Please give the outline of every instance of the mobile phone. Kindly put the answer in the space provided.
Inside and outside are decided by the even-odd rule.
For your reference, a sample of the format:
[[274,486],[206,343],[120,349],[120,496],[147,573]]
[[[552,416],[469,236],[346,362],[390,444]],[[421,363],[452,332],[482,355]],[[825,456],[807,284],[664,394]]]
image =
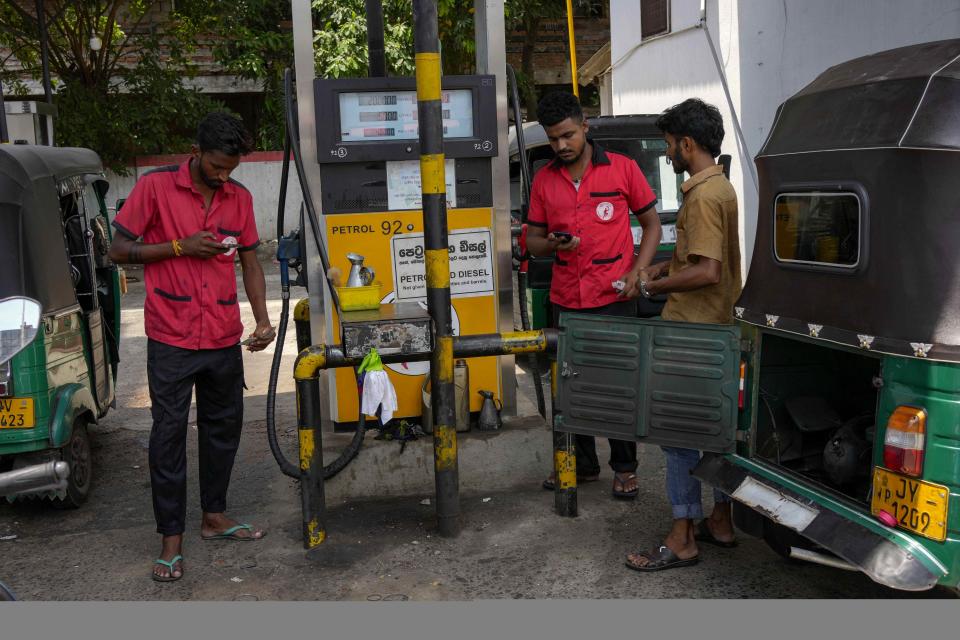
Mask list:
[[241,347],[242,346],[248,346],[255,343],[259,341],[257,337],[253,336],[252,336],[240,342]]
[[553,233],[554,237],[564,243],[572,241],[573,236],[571,233],[563,231],[555,231],[551,233]]

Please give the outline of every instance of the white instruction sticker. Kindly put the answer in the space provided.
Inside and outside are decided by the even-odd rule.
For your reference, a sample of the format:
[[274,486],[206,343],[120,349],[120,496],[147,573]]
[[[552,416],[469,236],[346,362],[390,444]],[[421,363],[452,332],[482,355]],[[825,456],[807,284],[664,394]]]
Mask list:
[[[422,208],[422,189],[419,159],[408,161],[386,161],[388,200],[388,210],[414,210]],[[445,163],[445,175],[447,207],[452,208],[456,207],[456,187],[455,160],[447,159]]]
[[[494,290],[494,280],[491,231],[487,228],[452,230],[448,233],[451,295],[455,297],[470,297],[491,294]],[[394,235],[391,239],[391,252],[393,261],[394,289],[398,300],[417,300],[426,298],[426,284],[423,233],[406,233]]]

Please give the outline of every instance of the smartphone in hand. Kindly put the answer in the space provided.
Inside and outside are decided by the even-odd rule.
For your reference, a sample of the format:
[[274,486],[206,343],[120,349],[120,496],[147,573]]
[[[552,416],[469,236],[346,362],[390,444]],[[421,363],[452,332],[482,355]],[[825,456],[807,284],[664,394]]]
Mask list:
[[573,237],[571,233],[563,231],[554,231],[552,233],[556,239],[563,243],[566,243],[571,241]]

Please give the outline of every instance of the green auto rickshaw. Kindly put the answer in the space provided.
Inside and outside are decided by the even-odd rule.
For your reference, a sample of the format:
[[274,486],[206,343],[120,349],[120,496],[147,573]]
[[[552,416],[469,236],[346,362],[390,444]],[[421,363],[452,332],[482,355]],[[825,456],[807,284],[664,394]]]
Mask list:
[[108,188],[98,154],[86,149],[0,144],[0,299],[22,295],[40,302],[42,328],[26,348],[0,366],[0,473],[57,460],[69,462],[70,474],[65,487],[33,494],[53,501],[54,506],[77,507],[88,498],[93,474],[88,426],[100,420],[114,404],[120,327],[120,273],[107,257],[111,236],[105,198]]
[[956,190],[960,163],[960,38],[911,46],[859,58],[830,68],[779,107],[771,132],[756,159],[760,183],[756,242],[748,276],[731,325],[701,325],[569,314],[560,319],[557,429],[710,451],[693,473],[733,497],[736,526],[764,538],[781,555],[861,571],[877,582],[898,589],[960,588],[960,203]]

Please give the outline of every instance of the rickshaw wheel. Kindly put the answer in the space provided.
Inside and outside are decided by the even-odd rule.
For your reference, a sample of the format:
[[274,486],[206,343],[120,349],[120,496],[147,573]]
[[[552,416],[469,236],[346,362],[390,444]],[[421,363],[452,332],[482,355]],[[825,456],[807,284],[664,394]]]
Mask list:
[[81,417],[76,419],[70,439],[62,450],[62,457],[70,466],[65,498],[53,500],[53,507],[67,509],[75,509],[82,505],[87,500],[92,480],[92,457],[89,436],[85,419]]

